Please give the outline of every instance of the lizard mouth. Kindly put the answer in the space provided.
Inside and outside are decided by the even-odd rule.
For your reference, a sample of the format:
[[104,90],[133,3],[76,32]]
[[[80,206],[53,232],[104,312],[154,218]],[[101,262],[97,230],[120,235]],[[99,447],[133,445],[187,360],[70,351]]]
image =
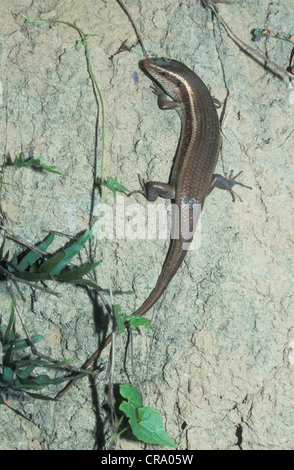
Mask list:
[[161,58],[155,58],[151,59],[144,59],[139,61],[139,66],[140,68],[144,73],[146,75],[161,88],[162,86],[160,82],[158,81],[159,75],[165,75],[166,73],[165,71],[160,69],[160,66],[162,66],[167,63],[168,63],[169,59]]
[[149,59],[144,59],[139,61],[139,66],[141,70],[145,73],[147,73],[146,64],[147,63],[149,63]]

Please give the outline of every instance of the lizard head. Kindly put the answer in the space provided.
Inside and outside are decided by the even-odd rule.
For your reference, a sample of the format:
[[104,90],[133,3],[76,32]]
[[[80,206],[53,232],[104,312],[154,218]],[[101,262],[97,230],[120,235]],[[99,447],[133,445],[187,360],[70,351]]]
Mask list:
[[152,58],[150,59],[146,59],[139,62],[139,66],[144,72],[147,75],[158,85],[162,88],[164,92],[170,96],[173,100],[178,101],[181,97],[184,89],[190,86],[188,82],[189,76],[194,73],[186,66],[182,63],[176,60],[165,58]]

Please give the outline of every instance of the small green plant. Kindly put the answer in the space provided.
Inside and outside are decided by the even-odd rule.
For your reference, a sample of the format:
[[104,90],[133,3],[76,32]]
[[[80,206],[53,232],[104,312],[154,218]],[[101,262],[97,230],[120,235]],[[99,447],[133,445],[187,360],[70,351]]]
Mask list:
[[102,290],[104,290],[92,281],[82,278],[99,265],[101,261],[93,263],[89,261],[77,267],[71,267],[70,263],[73,257],[77,255],[91,236],[93,235],[92,230],[84,234],[66,248],[60,250],[55,254],[52,255],[46,254],[46,258],[44,261],[44,251],[51,245],[56,235],[52,232],[48,237],[33,250],[32,249],[27,253],[15,254],[9,262],[3,254],[5,238],[0,248],[0,272],[2,272],[2,281],[10,275],[14,280],[19,281],[35,282],[42,281],[65,281],[74,284],[90,285],[92,287]]
[[[162,415],[155,409],[149,406],[143,406],[141,393],[136,387],[129,384],[120,385],[120,395],[127,400],[122,401],[119,408],[124,414],[127,417],[129,425],[134,435],[141,441],[147,444],[154,444],[177,448],[178,447],[169,436],[164,429]],[[124,428],[119,434],[120,435],[128,428]]]
[[[0,281],[4,282],[14,304],[15,308],[27,337],[27,340],[33,354],[42,358],[51,360],[49,357],[39,353],[35,347],[18,304],[16,298],[13,288],[13,283],[22,283],[30,286],[34,288],[59,297],[62,295],[46,287],[37,284],[38,282],[53,281],[64,282],[88,286],[104,292],[106,291],[100,287],[91,279],[84,279],[84,275],[89,275],[90,272],[99,265],[101,261],[93,263],[89,261],[79,266],[72,265],[71,261],[73,257],[77,255],[92,235],[92,231],[87,232],[74,241],[68,246],[58,251],[54,254],[51,254],[46,251],[54,240],[55,234],[51,233],[45,240],[36,246],[27,243],[29,250],[19,254],[14,254],[10,261],[8,258],[9,252],[4,255],[5,234],[5,230],[2,231],[3,240],[0,246]],[[22,245],[25,242],[21,241]]]
[[12,166],[17,167],[33,168],[39,170],[44,170],[48,172],[55,173],[61,175],[61,173],[55,169],[59,168],[56,166],[49,166],[42,162],[42,157],[41,156],[37,158],[30,158],[26,160],[24,160],[23,154],[21,151],[20,154],[16,156],[14,161],[12,162]]
[[117,181],[117,178],[110,177],[109,176],[104,184],[111,190],[114,195],[114,197],[116,197],[116,193],[117,191],[126,192],[129,194],[133,194],[123,185],[121,184]]
[[[7,253],[4,257],[4,249],[5,237],[0,247],[0,282],[10,278],[14,281],[28,284],[40,281],[58,281],[67,282],[72,284],[83,285],[95,289],[104,294],[110,294],[109,290],[103,288],[98,285],[93,280],[84,278],[102,262],[102,260],[93,263],[88,261],[80,266],[73,266],[71,263],[72,259],[79,253],[86,243],[93,235],[92,230],[85,233],[67,247],[60,250],[56,254],[51,254],[45,251],[51,245],[55,238],[54,232],[50,233],[42,242],[35,246],[27,245],[31,247],[28,252],[15,253],[9,261],[7,258]],[[113,295],[134,295],[134,291],[113,291]],[[34,283],[33,287],[37,287]]]
[[150,324],[151,320],[138,315],[130,315],[128,316],[125,314],[120,315],[121,310],[121,306],[119,305],[114,305],[114,310],[119,334],[123,333],[125,330],[125,324],[128,323],[130,327],[134,330],[140,326],[142,326],[146,327],[147,331],[151,334]]
[[[0,405],[5,405],[21,416],[26,418],[27,417],[6,403],[3,397],[3,393],[9,391],[22,392],[27,394],[34,398],[45,400],[54,400],[53,398],[34,392],[40,390],[50,385],[56,385],[68,380],[68,376],[56,377],[50,377],[46,374],[36,374],[35,371],[38,368],[53,368],[59,370],[65,367],[72,359],[59,362],[50,362],[37,358],[31,357],[31,355],[20,355],[29,345],[26,339],[17,339],[15,331],[15,324],[16,316],[14,312],[14,305],[11,300],[11,309],[9,321],[4,335],[0,330],[0,350],[1,354],[0,359],[0,364],[2,371],[0,374]],[[30,338],[34,344],[43,340],[43,335],[37,335]],[[75,376],[75,378],[85,377],[83,373]]]

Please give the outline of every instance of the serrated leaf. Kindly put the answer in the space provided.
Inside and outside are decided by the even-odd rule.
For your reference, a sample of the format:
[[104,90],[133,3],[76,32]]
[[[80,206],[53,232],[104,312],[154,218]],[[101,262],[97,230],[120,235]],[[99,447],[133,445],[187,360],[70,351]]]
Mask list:
[[[40,390],[45,387],[49,385],[53,385],[60,384],[65,381],[68,382],[72,377],[64,377],[50,378],[47,374],[43,374],[36,377],[30,377],[24,380],[19,380],[17,384],[10,387],[14,390],[20,390],[24,391],[31,390]],[[75,380],[80,378],[84,378],[85,374],[81,373],[74,376]]]
[[122,316],[123,322],[129,322],[130,325],[132,329],[135,329],[139,327],[139,326],[143,326],[146,327],[147,331],[151,334],[150,324],[151,320],[150,319],[144,318],[138,315],[130,315],[128,316],[125,314]]
[[56,401],[56,399],[48,396],[43,395],[36,393],[25,391],[25,393],[35,399],[38,399],[46,401]]
[[[14,253],[13,257],[11,259],[11,265],[10,265],[9,264],[7,268],[9,272],[13,272],[17,269],[13,268],[16,267],[18,264],[18,257],[17,253]],[[11,266],[12,264],[14,267]]]
[[38,269],[38,273],[42,273],[53,274],[54,271],[58,270],[60,265],[61,265],[64,258],[66,254],[64,250],[61,250],[53,256],[49,258],[42,263]]
[[64,250],[65,255],[62,261],[58,264],[52,272],[53,275],[56,275],[61,273],[61,272],[71,260],[82,248],[90,237],[93,235],[93,231],[91,230],[82,235],[79,239],[66,248]]
[[71,284],[78,285],[83,285],[94,288],[95,289],[106,294],[109,294],[109,292],[108,290],[101,287],[91,281],[87,279],[79,279],[71,281]]
[[72,362],[72,358],[57,362],[50,362],[40,359],[23,359],[14,361],[14,364],[19,368],[32,365],[32,366],[36,367],[57,368],[61,368],[68,364],[68,363]]
[[29,365],[29,366],[24,369],[25,370],[16,369],[15,372],[16,376],[20,379],[27,379],[30,375],[34,369],[36,367],[33,365]]
[[117,178],[109,177],[108,178],[106,182],[106,186],[113,192],[115,198],[116,196],[116,191],[123,191],[127,192],[131,194],[131,191],[130,191],[124,186],[120,184],[117,180]]
[[12,357],[13,351],[13,342],[10,342],[7,346],[7,348],[3,357],[3,363],[4,365],[8,365],[10,362]]
[[53,365],[54,363],[46,361],[42,359],[36,358],[37,359],[32,358],[30,359],[22,359],[16,360],[14,361],[14,365],[18,368],[20,368],[33,365],[35,367],[49,367]]
[[9,320],[8,325],[5,332],[3,340],[3,344],[5,344],[15,340],[14,328],[16,317],[15,313],[14,312],[14,305],[12,299],[11,302],[11,307]]
[[[24,340],[19,340],[14,343],[13,346],[13,352],[24,349],[30,347],[26,339],[22,339]],[[31,338],[31,339],[34,344],[39,342],[43,340],[45,338],[41,335],[36,335]],[[7,345],[3,345],[3,353],[8,349],[8,345],[6,344]]]
[[45,170],[52,173],[56,173],[60,175],[61,173],[57,171],[56,170],[57,166],[49,166],[42,162],[42,156],[41,156],[37,158],[29,158],[28,160],[24,160],[22,151],[18,156],[16,156],[14,161],[12,162],[12,166],[18,167],[31,168],[36,168],[40,170]]
[[101,262],[101,261],[96,262],[92,264],[89,260],[88,262],[80,266],[70,269],[70,270],[60,274],[55,277],[59,280],[68,281],[70,282],[81,278],[97,267]]
[[3,372],[4,373],[0,374],[0,386],[4,387],[8,387],[12,385],[13,384],[13,380],[14,372],[10,367],[4,365],[3,368]]
[[[16,265],[12,262],[16,267],[19,271],[23,271],[32,266],[42,255],[41,253],[35,253],[37,252],[31,250],[28,254],[24,256],[20,262]],[[55,236],[54,233],[50,233],[48,237],[46,237],[44,241],[37,245],[37,248],[44,251],[51,245],[54,240]]]
[[15,272],[13,273],[15,277],[21,279],[25,280],[29,282],[35,282],[49,280],[54,280],[54,277],[51,275],[47,273],[37,273],[39,272],[34,273],[30,273],[30,272],[25,271],[23,272]]
[[112,294],[117,296],[120,295],[135,295],[135,292],[130,290],[126,291],[113,291]]
[[137,315],[131,315],[128,319],[130,325],[132,329],[135,329],[140,326],[144,326],[151,335],[151,333],[150,324],[151,320]]

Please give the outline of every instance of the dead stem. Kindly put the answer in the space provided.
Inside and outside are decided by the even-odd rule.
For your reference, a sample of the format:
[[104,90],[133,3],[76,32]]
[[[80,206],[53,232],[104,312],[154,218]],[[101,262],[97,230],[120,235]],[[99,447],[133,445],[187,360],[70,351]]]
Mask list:
[[4,228],[4,226],[0,225],[0,229],[4,231],[3,236],[5,236],[7,238],[17,242],[18,243],[25,246],[38,254],[41,254],[45,256],[49,256],[51,254],[41,249],[27,241],[15,235]]
[[285,69],[269,59],[264,55],[250,46],[238,37],[227,24],[224,19],[220,16],[218,8],[214,5],[217,3],[224,3],[222,2],[218,2],[206,1],[203,3],[210,7],[215,14],[219,22],[223,25],[227,32],[230,38],[237,42],[240,47],[243,46],[245,51],[249,51],[254,54],[258,57],[274,67],[284,74],[286,74],[289,78],[293,79],[294,75]]
[[126,6],[122,0],[117,0],[117,1],[121,7],[128,17],[132,25],[137,36],[139,42],[141,46],[144,55],[148,60],[148,56],[145,48],[143,42],[142,38],[137,28],[133,19]]

